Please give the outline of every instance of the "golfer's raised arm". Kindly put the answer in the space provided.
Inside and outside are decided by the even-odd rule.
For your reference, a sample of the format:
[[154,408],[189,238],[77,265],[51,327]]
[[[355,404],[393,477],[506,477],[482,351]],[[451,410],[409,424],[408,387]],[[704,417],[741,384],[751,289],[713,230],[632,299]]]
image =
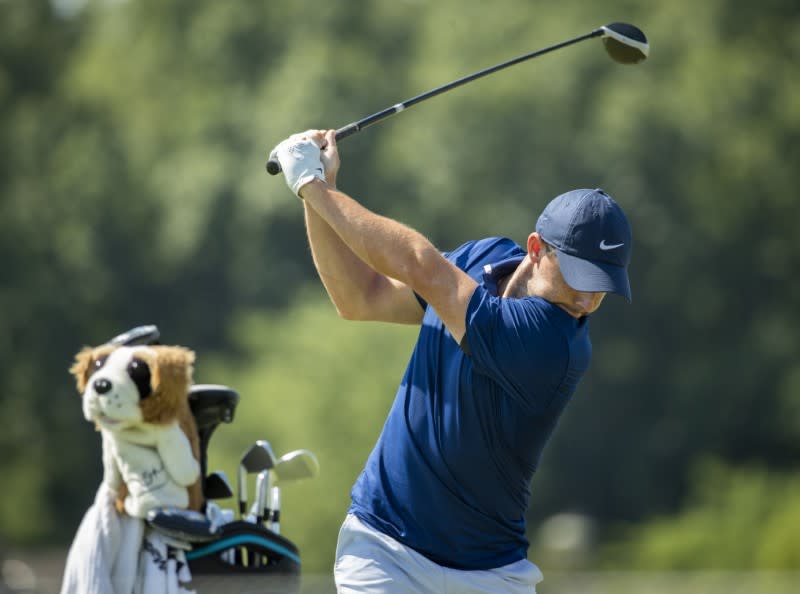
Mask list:
[[[419,311],[419,306],[411,291],[418,293],[435,309],[455,339],[459,342],[464,335],[466,306],[476,286],[474,280],[445,259],[431,242],[418,232],[398,222],[372,212],[345,194],[329,186],[325,181],[319,146],[312,138],[313,132],[294,136],[280,144],[273,152],[279,159],[289,187],[327,224],[357,258],[380,275],[399,282],[391,282],[394,291],[393,296],[406,306],[413,302]],[[333,140],[328,134],[326,150],[335,151]],[[377,292],[389,291],[383,281],[372,279],[384,287]],[[318,243],[316,247],[319,256],[322,246]],[[317,226],[311,233],[317,233],[322,230]],[[400,305],[395,305],[400,311],[407,311]],[[337,264],[346,264],[343,257]]]
[[405,285],[373,270],[351,251],[336,233],[316,212],[310,205],[305,204],[306,227],[314,265],[327,292],[338,313],[342,318],[352,320],[369,320],[399,323],[420,323],[423,312],[411,289]]
[[414,230],[398,222],[373,213],[345,194],[329,187],[325,182],[316,179],[301,187],[300,194],[306,201],[330,226],[348,247],[362,260],[377,272],[401,282],[423,297],[437,312],[455,339],[460,342],[465,332],[465,315],[467,304],[477,284],[473,279],[445,259],[431,242]]
[[[314,209],[308,203],[304,203],[306,228],[315,268],[331,300],[342,318],[353,320],[368,320],[415,324],[420,323],[423,311],[412,290],[402,283],[377,272],[360,259]],[[322,131],[309,131],[312,137],[322,148],[321,157],[328,185],[335,188],[340,161],[335,142],[335,131],[330,130],[326,133]]]

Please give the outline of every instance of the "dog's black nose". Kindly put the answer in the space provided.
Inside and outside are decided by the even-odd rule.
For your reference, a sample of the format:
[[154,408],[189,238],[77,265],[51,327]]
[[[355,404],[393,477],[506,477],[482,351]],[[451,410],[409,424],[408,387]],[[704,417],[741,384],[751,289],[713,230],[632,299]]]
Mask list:
[[112,385],[110,381],[106,379],[100,378],[101,379],[96,379],[93,383],[94,390],[99,394],[104,394],[108,393],[111,389]]

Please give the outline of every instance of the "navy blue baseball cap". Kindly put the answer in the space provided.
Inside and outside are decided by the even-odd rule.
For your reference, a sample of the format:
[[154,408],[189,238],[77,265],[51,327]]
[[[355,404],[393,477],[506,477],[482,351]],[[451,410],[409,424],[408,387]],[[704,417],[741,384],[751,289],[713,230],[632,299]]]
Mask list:
[[632,249],[632,232],[627,218],[620,206],[603,189],[577,189],[565,193],[555,198],[547,205],[537,221],[536,230],[544,241],[556,248],[561,272],[566,282],[577,291],[617,293],[631,302],[631,291],[627,271]]

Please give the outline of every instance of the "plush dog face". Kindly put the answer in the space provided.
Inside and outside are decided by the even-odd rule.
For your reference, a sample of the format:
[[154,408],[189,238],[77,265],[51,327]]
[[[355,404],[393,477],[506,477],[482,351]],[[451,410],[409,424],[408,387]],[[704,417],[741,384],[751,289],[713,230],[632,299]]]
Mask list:
[[143,418],[140,402],[152,395],[151,374],[148,364],[141,357],[141,348],[121,347],[107,354],[101,355],[94,359],[91,367],[92,373],[83,394],[83,410],[85,418],[90,421],[94,421],[104,428],[111,430],[123,429],[142,422]]
[[78,389],[83,395],[83,413],[87,419],[110,431],[118,431],[144,423],[163,424],[174,421],[186,403],[186,395],[190,384],[194,354],[190,351],[181,347],[151,346],[119,347],[105,345],[94,349],[86,348],[79,353],[71,370],[76,379]]

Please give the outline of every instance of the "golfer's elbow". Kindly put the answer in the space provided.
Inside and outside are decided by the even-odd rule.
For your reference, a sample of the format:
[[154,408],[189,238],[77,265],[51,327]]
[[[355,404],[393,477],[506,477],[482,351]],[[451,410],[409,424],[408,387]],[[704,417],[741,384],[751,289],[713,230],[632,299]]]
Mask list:
[[382,275],[375,274],[357,287],[345,292],[328,292],[338,315],[341,319],[351,321],[398,321],[398,298],[408,288]]
[[341,319],[349,321],[362,321],[367,319],[363,313],[359,308],[355,308],[350,304],[341,304],[334,302],[333,303],[337,314]]
[[339,318],[350,321],[362,321],[371,319],[369,303],[369,298],[364,295],[363,292],[353,291],[345,293],[329,290],[328,294],[331,301]]

